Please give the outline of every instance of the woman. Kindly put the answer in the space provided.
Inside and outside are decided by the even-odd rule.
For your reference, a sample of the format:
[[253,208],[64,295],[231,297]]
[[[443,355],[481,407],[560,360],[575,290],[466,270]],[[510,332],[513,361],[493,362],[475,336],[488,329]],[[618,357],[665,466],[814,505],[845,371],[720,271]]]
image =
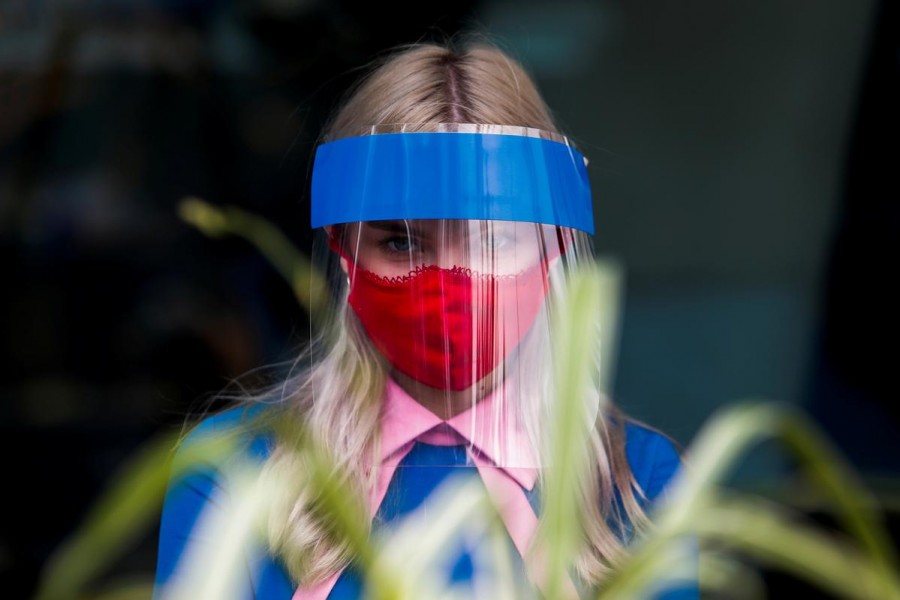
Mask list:
[[[330,253],[340,302],[335,314],[335,333],[305,371],[248,400],[262,400],[253,409],[297,416],[333,459],[341,476],[371,513],[373,530],[387,529],[428,504],[428,495],[451,473],[467,472],[479,478],[492,498],[507,498],[500,511],[520,568],[539,520],[543,459],[555,395],[549,350],[553,344],[549,313],[565,291],[567,276],[576,265],[591,259],[592,208],[583,155],[560,134],[532,81],[521,66],[496,48],[481,44],[457,50],[434,45],[415,45],[393,54],[360,84],[332,120],[317,151],[312,180],[312,225],[321,228]],[[594,466],[582,481],[584,543],[574,569],[580,585],[597,586],[622,558],[631,533],[648,527],[647,511],[681,464],[674,446],[663,434],[629,419],[594,393],[597,420],[590,437]],[[315,490],[302,490],[271,511],[267,553],[243,580],[244,592],[259,598],[359,598],[362,581],[346,545],[330,536],[315,509]],[[190,535],[198,516],[225,487],[217,470],[196,470],[171,482],[162,517],[157,590],[170,579],[187,544],[201,543]],[[260,435],[251,438],[248,452],[262,461],[267,472],[289,476],[301,467],[286,441]],[[474,547],[463,546],[447,565],[447,581],[466,586],[475,578]],[[251,411],[235,408],[205,419],[190,437],[238,427]]]

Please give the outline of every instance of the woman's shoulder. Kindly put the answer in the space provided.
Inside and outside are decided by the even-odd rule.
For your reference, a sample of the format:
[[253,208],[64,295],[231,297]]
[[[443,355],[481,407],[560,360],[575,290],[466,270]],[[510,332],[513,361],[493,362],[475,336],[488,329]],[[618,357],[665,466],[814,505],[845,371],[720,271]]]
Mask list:
[[188,432],[180,441],[176,453],[176,457],[183,456],[204,441],[218,437],[229,439],[234,444],[229,444],[225,447],[238,449],[249,457],[265,459],[271,450],[271,437],[262,425],[264,418],[270,414],[272,407],[262,404],[244,404],[230,407],[205,416],[191,425]]
[[666,488],[683,466],[681,453],[675,441],[668,435],[646,424],[632,418],[626,418],[624,422],[626,455],[633,474],[650,501],[656,499]]

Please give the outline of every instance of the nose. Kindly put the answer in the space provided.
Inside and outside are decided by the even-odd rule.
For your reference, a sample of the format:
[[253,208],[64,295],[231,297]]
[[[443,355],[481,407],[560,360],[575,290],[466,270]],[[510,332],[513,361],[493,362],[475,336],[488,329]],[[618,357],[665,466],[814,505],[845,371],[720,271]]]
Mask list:
[[469,240],[467,228],[463,223],[449,219],[432,222],[435,228],[432,232],[432,263],[441,268],[450,269],[456,267],[471,268],[468,244]]

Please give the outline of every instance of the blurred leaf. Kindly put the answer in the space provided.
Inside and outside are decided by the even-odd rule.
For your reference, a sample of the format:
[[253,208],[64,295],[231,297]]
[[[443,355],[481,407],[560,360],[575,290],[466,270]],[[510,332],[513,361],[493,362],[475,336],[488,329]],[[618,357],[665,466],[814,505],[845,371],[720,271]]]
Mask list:
[[725,553],[707,549],[699,557],[699,571],[703,584],[704,591],[716,593],[721,597],[733,600],[761,600],[766,598],[766,584],[758,570],[735,559]]
[[[590,307],[597,312],[597,321],[599,325],[599,340],[601,356],[600,371],[598,375],[599,389],[608,393],[612,388],[612,376],[615,371],[621,309],[623,278],[623,269],[620,263],[610,258],[598,258],[596,262],[596,269],[593,276],[597,279],[597,293],[596,304]],[[588,331],[580,331],[576,334],[580,336],[590,335]],[[586,315],[573,315],[577,318]]]
[[[45,565],[36,596],[36,600],[53,600],[77,597],[92,580],[127,550],[150,525],[158,519],[168,480],[173,474],[172,453],[177,441],[175,435],[166,435],[153,440],[142,448],[122,466],[81,525],[66,542],[57,549]],[[176,470],[187,468],[199,462],[213,461],[225,454],[233,447],[233,439],[218,436],[192,445]]]
[[153,581],[151,577],[144,580],[125,582],[121,582],[108,586],[103,590],[91,596],[91,600],[150,600],[153,596]]
[[884,571],[874,557],[860,552],[850,540],[838,535],[829,535],[786,515],[774,505],[729,494],[705,509],[703,519],[692,524],[692,529],[707,539],[721,541],[754,557],[763,563],[794,574],[802,579],[815,583],[832,593],[843,597],[863,600],[900,598],[900,581],[896,572]]
[[243,237],[258,249],[290,285],[297,300],[310,316],[314,325],[320,326],[325,323],[330,309],[328,287],[326,280],[313,266],[309,258],[300,252],[278,228],[263,218],[233,206],[217,208],[197,198],[188,197],[181,201],[177,211],[183,220],[193,225],[210,237],[218,238],[228,234]]
[[688,453],[688,467],[690,475],[675,482],[670,495],[674,503],[660,516],[659,525],[663,527],[690,519],[694,522],[701,520],[696,507],[703,504],[703,496],[713,493],[728,471],[754,444],[765,438],[773,437],[783,443],[796,457],[800,466],[833,504],[849,532],[855,536],[885,575],[896,569],[896,558],[875,500],[854,474],[852,469],[827,440],[796,410],[786,405],[761,402],[743,402],[719,412],[698,434]]
[[600,271],[590,268],[574,273],[570,281],[570,290],[566,303],[558,307],[553,324],[554,340],[553,352],[557,395],[550,435],[551,448],[549,468],[545,472],[540,526],[533,562],[546,566],[546,584],[543,589],[549,598],[570,597],[573,591],[568,573],[581,543],[582,530],[577,517],[582,514],[579,504],[579,482],[590,465],[590,432],[601,399],[593,391],[592,380],[598,376],[593,370],[598,352],[602,282]]
[[[834,592],[849,598],[870,597],[875,589],[879,598],[897,598],[900,591],[893,549],[882,528],[875,502],[839,456],[816,430],[789,407],[771,403],[744,402],[721,411],[704,426],[689,449],[686,469],[679,473],[657,510],[654,531],[634,544],[635,551],[627,564],[613,575],[600,598],[634,594],[650,581],[664,579],[670,566],[665,559],[666,549],[683,535],[702,535],[737,548],[752,549],[759,559],[788,570]],[[788,522],[773,503],[766,509],[732,495],[725,501],[719,485],[730,467],[757,441],[774,436],[796,455],[800,465],[838,509],[840,518],[862,545],[861,551],[846,541],[828,536],[795,521]],[[850,569],[838,568],[834,562],[845,555]],[[729,518],[715,519],[711,516],[725,512]],[[859,595],[861,582],[867,586]]]
[[213,510],[201,513],[192,535],[204,540],[203,544],[186,546],[185,552],[171,581],[166,587],[162,596],[166,600],[222,600],[228,598],[238,598],[237,594],[245,592],[239,586],[241,578],[245,576],[245,553],[248,548],[260,547],[258,536],[260,532],[262,520],[267,513],[268,501],[277,491],[273,489],[281,484],[273,480],[260,478],[257,465],[245,464],[231,464],[228,475],[229,484],[227,497],[218,499]]

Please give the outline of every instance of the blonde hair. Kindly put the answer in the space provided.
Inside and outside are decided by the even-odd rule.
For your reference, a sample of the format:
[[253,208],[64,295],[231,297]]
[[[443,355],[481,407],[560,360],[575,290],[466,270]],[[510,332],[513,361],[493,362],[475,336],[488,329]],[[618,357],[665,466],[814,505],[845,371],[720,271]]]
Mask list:
[[[415,130],[415,124],[466,123],[523,126],[558,132],[550,113],[533,82],[520,64],[493,46],[479,42],[458,50],[431,44],[407,46],[389,56],[358,85],[325,129],[325,139],[356,134],[373,125],[405,123]],[[381,404],[389,366],[370,343],[353,311],[348,309],[345,294],[336,314],[333,343],[326,344],[321,357],[310,359],[310,367],[281,384],[282,408],[301,420],[335,462],[339,475],[357,495],[363,506],[374,481],[372,471],[361,457],[373,456],[378,443]],[[641,531],[650,523],[637,498],[643,495],[630,470],[624,450],[624,415],[609,401],[592,430],[591,443],[596,468],[581,483],[583,546],[576,565],[577,574],[588,584],[597,585],[624,556],[623,537],[628,530]],[[315,491],[299,486],[295,496],[280,498],[269,518],[268,537],[271,550],[280,556],[294,582],[317,583],[348,564],[352,557],[346,545],[331,535],[317,516]],[[547,399],[553,392],[546,377],[542,386],[521,386],[534,397],[520,403],[526,413],[522,418],[535,446],[542,449],[540,423],[546,421]],[[279,441],[264,466],[270,474],[293,477],[304,468],[288,440]],[[530,352],[540,346],[535,337],[550,333],[543,317],[523,343],[518,359],[525,365],[521,373],[547,372],[538,366],[542,361]],[[590,240],[584,233],[576,241],[590,252]],[[615,490],[619,492],[624,515],[617,504]]]

